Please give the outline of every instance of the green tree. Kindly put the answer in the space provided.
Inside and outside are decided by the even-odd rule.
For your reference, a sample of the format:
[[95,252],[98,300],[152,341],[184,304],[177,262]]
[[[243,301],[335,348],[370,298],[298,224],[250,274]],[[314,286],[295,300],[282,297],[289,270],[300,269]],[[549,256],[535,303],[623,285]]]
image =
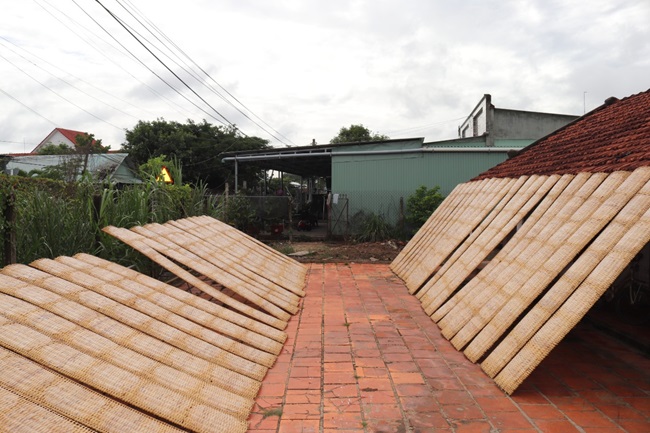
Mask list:
[[377,141],[381,141],[389,139],[389,137],[383,134],[373,133],[367,128],[361,124],[352,124],[349,128],[343,127],[339,130],[338,136],[333,137],[330,141],[331,144],[346,143],[360,142]]
[[[194,184],[202,184],[214,189],[221,189],[224,183],[234,176],[233,166],[221,162],[221,153],[228,151],[254,150],[268,148],[268,141],[257,137],[245,137],[234,128],[211,125],[205,121],[198,123],[188,120],[186,124],[158,119],[150,122],[141,121],[132,129],[126,131],[126,141],[122,147],[131,156],[136,164],[143,164],[151,158],[166,155],[177,160],[182,169],[185,181]],[[239,179],[253,185],[259,181],[259,170],[247,164],[239,167]]]
[[73,153],[74,149],[64,143],[60,143],[57,145],[50,143],[48,143],[38,150],[38,155],[68,155]]
[[413,225],[416,230],[420,228],[443,201],[444,197],[440,192],[439,186],[434,186],[431,188],[421,185],[414,193],[407,198],[406,209],[407,216],[406,217],[407,222]]

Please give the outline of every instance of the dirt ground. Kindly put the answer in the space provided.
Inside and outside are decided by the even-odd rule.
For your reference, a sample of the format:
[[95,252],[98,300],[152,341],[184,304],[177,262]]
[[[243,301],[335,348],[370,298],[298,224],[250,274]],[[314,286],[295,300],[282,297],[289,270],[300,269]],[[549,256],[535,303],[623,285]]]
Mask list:
[[270,246],[287,255],[303,263],[346,262],[363,263],[365,262],[390,263],[399,253],[406,243],[399,241],[390,240],[383,242],[351,243],[333,242],[292,242],[284,241],[271,243]]

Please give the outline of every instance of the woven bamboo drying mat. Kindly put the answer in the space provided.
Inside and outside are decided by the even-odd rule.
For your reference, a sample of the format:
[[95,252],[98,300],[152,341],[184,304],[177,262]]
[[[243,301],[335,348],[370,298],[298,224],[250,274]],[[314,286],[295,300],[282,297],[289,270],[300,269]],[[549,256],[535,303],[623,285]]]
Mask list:
[[63,256],[55,259],[74,268],[93,275],[100,279],[135,293],[140,297],[176,313],[205,327],[257,348],[276,355],[280,352],[287,335],[283,332],[234,312],[214,303],[181,290],[155,279],[109,261],[86,254],[79,254],[72,258]]
[[30,328],[0,317],[0,345],[50,369],[95,389],[114,399],[118,399],[143,411],[152,414],[173,424],[199,432],[215,431],[218,427],[222,431],[246,431],[246,421],[202,403],[195,399],[160,385],[141,375],[135,374],[120,367],[89,355],[48,336]]
[[508,192],[489,215],[452,255],[436,274],[427,282],[419,292],[419,297],[425,311],[436,308],[448,299],[470,275],[505,238],[523,218],[541,199],[556,182],[558,177],[544,177],[534,176],[522,183],[513,183]]
[[[434,220],[432,225],[425,227],[425,234],[417,246],[405,261],[401,276],[405,282],[410,293],[415,293],[420,287],[423,281],[427,279],[438,267],[446,257],[441,249],[436,248],[448,238],[453,227],[462,216],[466,214],[468,209],[477,198],[488,194],[496,180],[488,180],[479,182],[469,183],[468,187],[464,189],[457,205],[453,206],[453,211],[448,214],[441,214],[439,220]],[[426,269],[420,269],[425,263],[429,263]]]
[[[241,264],[248,260],[244,251],[235,249],[238,254],[230,255],[222,251],[227,249],[226,244],[219,248],[212,246],[198,237],[191,235],[171,225],[149,224],[145,226],[132,228],[133,231],[152,240],[156,241],[165,249],[159,249],[159,252],[174,251],[185,257],[189,257],[193,259],[188,266],[201,267],[209,272],[216,278],[229,282],[225,287],[244,287],[277,306],[295,315],[300,297],[275,282],[270,273],[266,276],[261,276],[251,271]],[[238,293],[243,297],[243,293]]]
[[[177,348],[166,342],[143,333],[126,324],[105,315],[97,309],[93,309],[81,302],[74,301],[74,296],[65,297],[29,282],[38,280],[26,279],[29,283],[9,276],[5,274],[23,275],[32,269],[22,265],[13,265],[3,269],[0,275],[0,292],[25,301],[79,325],[120,345],[166,365],[244,397],[254,397],[259,390],[260,382],[229,370]],[[38,272],[35,277],[45,279],[43,273]],[[91,301],[87,305],[94,306]]]
[[[108,283],[51,259],[40,259],[30,264],[35,268],[43,271],[62,280],[59,284],[71,283],[84,288],[101,298],[103,303],[107,304],[116,315],[130,318],[130,322],[151,335],[163,335],[174,340],[183,340],[183,346],[191,346],[196,353],[231,370],[239,372],[253,378],[261,379],[274,361],[274,356],[235,342],[235,341],[211,331],[141,298],[135,294]],[[252,361],[253,355],[267,355],[258,360]]]
[[[470,195],[462,207],[460,214],[451,218],[437,238],[424,245],[419,254],[414,257],[407,275],[405,275],[405,281],[411,293],[416,292],[440,265],[444,264],[444,262],[462,242],[480,223],[507,192],[507,188],[496,186],[482,182],[476,184],[474,194]],[[498,179],[495,184],[507,184],[517,180],[507,179]]]
[[247,258],[241,264],[249,270],[265,278],[271,275],[274,281],[299,296],[303,296],[306,273],[306,266],[272,249],[256,240],[252,241],[247,238],[242,242],[241,233],[235,230],[223,228],[224,223],[217,224],[214,219],[188,218],[169,222],[163,225],[179,228],[183,230],[188,234],[198,237],[212,247],[212,251],[221,255],[227,254],[236,258],[243,257]]
[[[93,390],[77,382],[55,372],[29,359],[0,346],[0,390],[5,390],[3,399],[6,404],[14,404],[15,409],[21,412],[10,412],[0,411],[0,431],[15,433],[22,428],[33,427],[33,430],[22,430],[28,432],[81,432],[96,431],[112,433],[131,432],[143,432],[175,433],[187,430],[178,428],[162,420],[156,419],[132,407]],[[7,392],[15,394],[20,400],[7,396]],[[30,408],[32,413],[24,412]]]
[[650,178],[650,170],[636,171],[630,175],[626,172],[612,173],[556,234],[551,236],[546,244],[552,252],[546,255],[541,249],[533,259],[538,265],[536,270],[522,285],[504,288],[507,301],[497,306],[488,321],[487,314],[481,314],[482,321],[471,322],[454,338],[463,336],[464,340],[459,342],[459,346],[473,338],[474,339],[464,352],[471,361],[476,361],[485,354],[517,319],[544,291],[553,280],[562,276],[565,268],[573,262],[576,258],[621,210]]
[[[126,229],[109,226],[102,229],[104,231],[120,240],[138,251],[156,263],[162,266],[188,283],[213,297],[216,300],[228,306],[261,322],[269,325],[281,330],[286,328],[287,323],[286,320],[281,320],[229,296],[198,278],[159,252],[150,245],[151,241],[145,237],[137,234],[132,231]],[[174,255],[173,251],[168,254]],[[263,300],[258,300],[258,302],[263,302]]]
[[[595,200],[588,200],[597,189],[583,188],[573,197],[567,197],[567,203],[556,213],[550,214],[539,220],[538,225],[543,227],[538,236],[526,238],[519,244],[519,251],[507,257],[510,259],[499,262],[502,268],[500,272],[492,274],[492,278],[488,279],[485,286],[479,289],[473,296],[465,298],[464,302],[460,303],[438,322],[443,335],[450,340],[464,327],[464,333],[452,342],[457,349],[463,348],[463,344],[485,321],[490,319],[492,315],[508,298],[511,294],[534,274],[542,259],[556,250],[560,243],[570,235],[568,228],[575,212],[588,203],[589,208],[593,210],[599,203]],[[605,177],[598,187],[605,185],[608,191],[613,191],[616,185]],[[506,250],[512,244],[508,243]]]
[[209,383],[155,361],[56,315],[24,301],[2,294],[0,298],[0,315],[10,321],[28,328],[90,356],[126,370],[161,386],[195,399],[218,410],[240,417],[248,416],[253,403],[252,399],[239,396]]
[[408,260],[419,248],[421,242],[435,230],[436,226],[447,219],[450,213],[454,211],[464,196],[464,190],[469,188],[469,183],[464,183],[456,186],[430,216],[427,220],[398,254],[390,265],[391,270],[397,275],[401,277]]
[[[546,221],[555,221],[544,217],[558,214],[561,210],[569,210],[568,202],[575,201],[573,205],[575,209],[598,187],[607,175],[587,175],[576,177],[548,208],[539,207],[484,269],[480,272],[452,297],[432,314],[433,319],[447,329],[446,334],[451,338],[473,316],[471,306],[475,302],[473,298],[478,297],[484,301],[486,289],[490,293],[494,284],[506,284],[517,272],[516,267],[510,267],[514,263],[525,263],[524,254],[527,248],[530,255],[534,251],[531,246],[538,245],[543,241],[539,234],[547,226]],[[444,324],[439,323],[446,319]],[[563,216],[568,219],[568,214]]]
[[199,216],[177,221],[181,222],[188,221],[208,230],[216,235],[224,235],[236,240],[243,245],[247,246],[250,250],[262,255],[273,263],[287,264],[291,265],[290,272],[286,277],[294,280],[297,285],[304,286],[304,280],[307,274],[307,267],[293,259],[283,254],[254,238],[246,235],[225,223],[208,216]]
[[[64,266],[50,272],[55,275],[65,272],[75,271],[73,275],[82,276],[74,281],[87,288],[116,293],[123,293],[125,297],[131,294],[137,298],[138,309],[168,324],[189,333],[193,333],[203,340],[250,360],[269,366],[273,364],[274,356],[257,348],[250,344],[245,344],[243,340],[254,342],[258,341],[255,334],[228,321],[220,319],[152,289],[124,277],[120,280],[108,281],[115,275],[103,268],[86,264],[76,259],[68,257],[59,257],[54,261]],[[202,318],[202,323],[196,323]]]
[[[584,316],[609,287],[637,253],[650,241],[650,210],[647,210],[641,218],[631,226],[589,275],[571,295],[554,313],[514,357],[507,364],[495,378],[496,383],[508,393],[512,393],[551,351]],[[616,236],[611,231],[608,236]]]
[[650,208],[650,183],[646,183],[642,190],[634,196],[562,276],[543,296],[504,338],[482,363],[481,367],[491,377],[495,377],[526,343],[569,297],[616,245],[619,240],[642,218],[644,213]]
[[27,399],[0,386],[0,432],[5,433],[90,433],[98,431],[82,425],[72,419],[68,418],[36,404]]
[[225,351],[192,335],[178,329],[108,297],[61,278],[53,276],[31,267],[17,265],[13,265],[2,269],[3,273],[25,281],[33,282],[37,285],[88,307],[136,329],[153,337],[170,343],[180,349],[230,370],[260,381],[269,368],[249,361]]

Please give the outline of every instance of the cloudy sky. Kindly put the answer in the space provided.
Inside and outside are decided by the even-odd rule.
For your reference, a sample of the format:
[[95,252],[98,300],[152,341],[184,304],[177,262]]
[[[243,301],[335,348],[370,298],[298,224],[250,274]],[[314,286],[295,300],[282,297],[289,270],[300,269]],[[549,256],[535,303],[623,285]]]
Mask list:
[[191,0],[170,3],[158,0],[0,0],[0,153],[31,151],[55,126],[88,132],[116,150],[122,146],[125,129],[131,129],[141,120],[207,121],[215,125],[236,124],[246,135],[266,138],[275,146],[325,144],[344,126],[360,123],[391,138],[422,137],[430,141],[457,137],[457,127],[487,92],[497,107],[578,115],[596,108],[609,96],[623,97],[650,89],[650,2],[645,0],[307,0]]

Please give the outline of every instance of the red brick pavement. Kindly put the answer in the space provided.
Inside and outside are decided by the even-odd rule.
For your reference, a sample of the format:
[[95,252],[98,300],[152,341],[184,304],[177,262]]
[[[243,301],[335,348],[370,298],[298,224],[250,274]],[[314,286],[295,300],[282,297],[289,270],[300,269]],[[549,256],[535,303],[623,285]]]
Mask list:
[[385,264],[312,264],[302,308],[290,321],[287,330],[289,337],[277,362],[265,378],[249,421],[249,433],[272,433],[317,432],[321,433],[394,432],[583,432],[650,432],[650,360],[585,323],[581,323],[540,365],[511,397],[502,392],[478,366],[470,362],[441,335],[436,325],[423,311],[418,301]]

